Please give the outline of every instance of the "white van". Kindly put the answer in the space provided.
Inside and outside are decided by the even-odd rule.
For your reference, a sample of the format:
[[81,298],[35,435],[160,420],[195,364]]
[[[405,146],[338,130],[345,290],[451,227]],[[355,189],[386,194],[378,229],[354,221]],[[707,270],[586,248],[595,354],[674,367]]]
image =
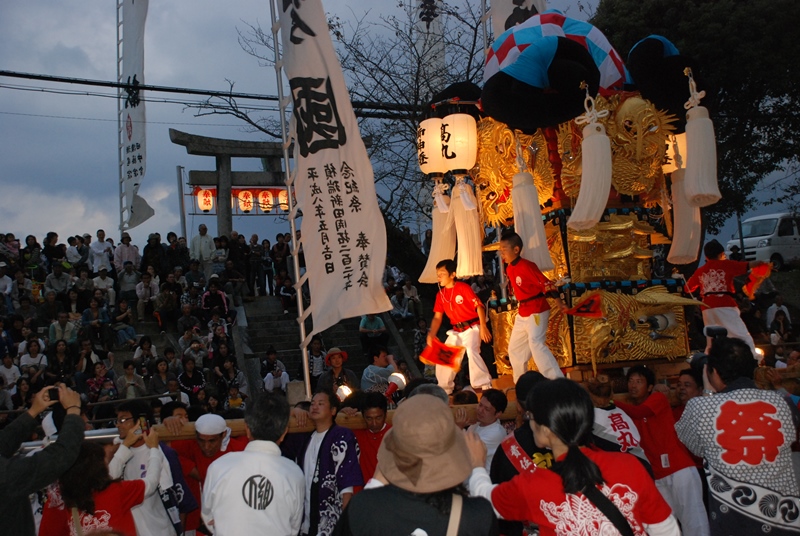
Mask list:
[[[790,213],[776,213],[748,218],[742,222],[742,230],[745,260],[750,261],[756,260],[765,261],[771,261],[778,270],[784,267],[787,263],[800,264],[800,215],[794,215]],[[741,247],[738,232],[732,236],[732,240],[728,241],[726,248],[730,256],[731,245]]]

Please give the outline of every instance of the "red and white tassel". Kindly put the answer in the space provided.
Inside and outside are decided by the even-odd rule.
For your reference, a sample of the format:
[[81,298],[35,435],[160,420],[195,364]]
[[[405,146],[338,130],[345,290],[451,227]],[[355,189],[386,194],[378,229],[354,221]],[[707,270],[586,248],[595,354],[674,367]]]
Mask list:
[[419,278],[419,283],[437,283],[436,264],[443,260],[454,258],[456,249],[456,229],[454,223],[453,213],[450,209],[451,199],[446,193],[448,186],[439,180],[434,187],[434,205],[432,211],[432,234],[431,247],[425,268]]
[[593,97],[589,96],[588,89],[585,104],[586,113],[575,120],[577,124],[589,123],[583,128],[583,139],[581,147],[582,155],[582,176],[579,194],[566,225],[573,230],[586,230],[595,226],[600,220],[607,204],[611,186],[612,172],[612,157],[610,143],[604,126],[599,123],[598,119],[608,114],[607,109],[600,112],[595,110]]
[[457,238],[457,265],[456,274],[460,279],[483,274],[482,253],[482,245],[484,234],[480,223],[480,219],[477,209],[477,202],[472,187],[465,182],[465,177],[461,176],[457,178],[453,193],[450,209],[454,219]]
[[690,204],[685,194],[685,169],[678,169],[671,174],[672,186],[672,199],[674,219],[674,230],[673,239],[667,259],[669,263],[676,265],[682,265],[691,263],[697,260],[701,243],[702,225],[700,212],[699,208]]
[[701,207],[712,205],[721,199],[717,178],[717,165],[716,142],[713,124],[705,107],[699,106],[700,100],[705,96],[705,92],[698,92],[691,70],[687,68],[686,73],[689,78],[690,98],[684,106],[687,110],[686,137],[687,148],[686,161],[685,190],[688,201],[692,206]]

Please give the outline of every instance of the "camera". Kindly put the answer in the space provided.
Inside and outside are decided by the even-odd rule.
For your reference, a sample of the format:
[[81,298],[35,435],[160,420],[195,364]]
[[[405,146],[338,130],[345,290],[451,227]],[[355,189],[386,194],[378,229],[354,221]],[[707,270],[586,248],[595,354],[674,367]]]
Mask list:
[[50,387],[48,390],[48,396],[51,401],[55,400],[55,401],[59,400],[59,389],[56,387]]

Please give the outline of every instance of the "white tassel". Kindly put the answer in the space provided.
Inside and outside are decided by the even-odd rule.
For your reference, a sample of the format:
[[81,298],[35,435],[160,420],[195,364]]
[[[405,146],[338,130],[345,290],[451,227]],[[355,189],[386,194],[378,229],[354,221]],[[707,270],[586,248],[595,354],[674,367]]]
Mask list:
[[434,206],[432,210],[432,235],[431,248],[425,268],[419,278],[419,283],[437,283],[436,266],[440,261],[454,258],[456,249],[456,229],[454,223],[453,213],[450,209],[451,198],[440,190],[435,196]]
[[685,170],[679,168],[671,174],[672,184],[672,197],[674,220],[674,234],[667,260],[672,264],[679,265],[689,264],[697,260],[701,241],[701,220],[700,209],[689,204],[685,191]]
[[717,161],[715,136],[713,124],[709,117],[707,108],[701,106],[697,106],[687,110],[686,137],[687,148],[686,161],[685,191],[688,201],[692,206],[701,207],[712,205],[721,199],[717,181]]
[[457,265],[456,274],[460,279],[483,274],[482,253],[483,232],[480,223],[479,215],[477,210],[467,208],[471,206],[477,207],[477,201],[471,186],[465,183],[463,177],[458,177],[456,186],[453,191],[453,196],[451,206],[451,212],[454,216],[457,238]]
[[585,230],[594,227],[600,220],[607,205],[611,186],[612,164],[610,142],[603,125],[599,123],[593,122],[583,128],[582,155],[582,175],[580,188],[577,200],[567,223],[568,227],[574,230]]
[[532,175],[528,172],[521,172],[514,175],[512,194],[515,232],[522,238],[523,244],[521,256],[526,259],[535,263],[541,271],[550,271],[555,267],[549,253],[544,225],[538,200],[538,192]]

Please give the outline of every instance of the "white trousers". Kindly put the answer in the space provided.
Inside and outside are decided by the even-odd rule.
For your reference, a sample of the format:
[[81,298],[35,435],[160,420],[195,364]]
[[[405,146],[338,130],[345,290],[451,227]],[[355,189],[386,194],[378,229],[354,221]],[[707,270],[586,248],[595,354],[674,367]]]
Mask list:
[[564,377],[556,360],[546,343],[546,336],[550,311],[545,311],[525,317],[517,316],[508,342],[508,353],[513,372],[514,382],[528,370],[527,366],[529,359],[533,358],[539,372],[549,379]]
[[[452,330],[447,331],[446,345],[455,346],[462,346],[466,348],[466,353],[468,358],[470,382],[473,388],[492,388],[492,378],[480,353],[480,328],[477,324],[461,332],[456,332]],[[456,372],[453,368],[437,365],[435,371],[438,384],[450,395],[453,391]]]
[[681,530],[684,535],[701,536],[708,536],[710,532],[709,523],[703,500],[702,485],[698,471],[695,467],[687,467],[663,478],[655,480],[656,487],[672,509],[674,515],[681,524]]
[[[735,307],[720,307],[716,308],[706,308],[702,311],[703,321],[706,326],[721,326],[727,329],[728,332],[727,337],[741,339],[750,347],[754,358],[758,358],[755,351],[754,341],[741,318],[739,309]],[[706,354],[710,351],[712,339],[707,337],[707,341]]]

